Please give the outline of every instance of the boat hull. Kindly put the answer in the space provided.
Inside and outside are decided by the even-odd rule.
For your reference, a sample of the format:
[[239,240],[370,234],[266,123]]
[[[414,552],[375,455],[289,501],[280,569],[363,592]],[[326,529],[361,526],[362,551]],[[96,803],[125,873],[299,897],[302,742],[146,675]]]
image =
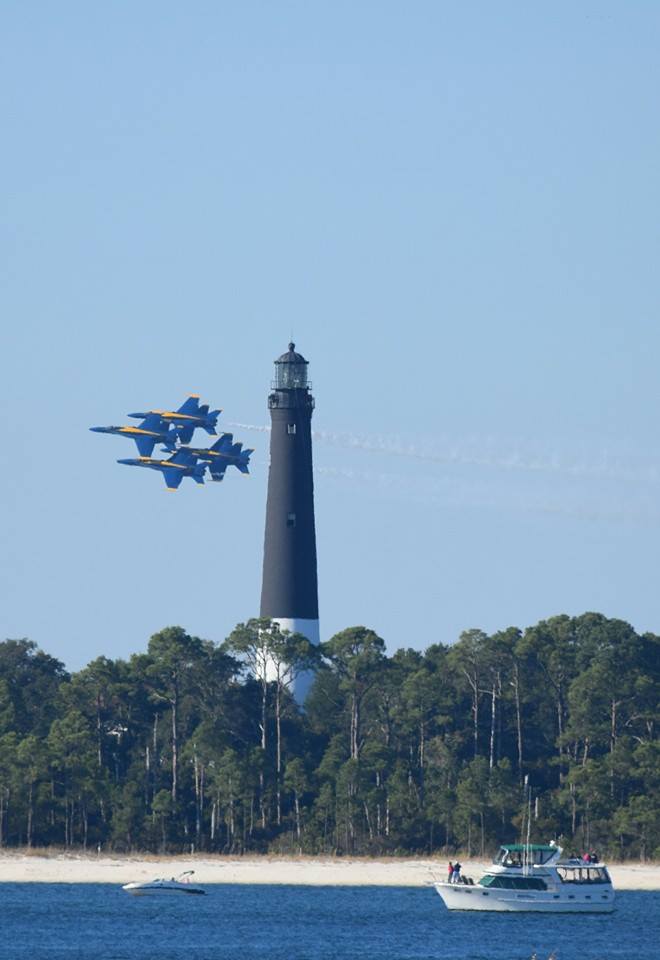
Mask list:
[[[170,896],[193,895],[204,895],[206,891],[200,888],[187,885],[183,885],[179,887],[152,886],[144,885],[125,885],[121,888],[126,892],[133,896],[156,896],[161,897]],[[186,890],[184,886],[188,887]]]
[[456,884],[438,882],[434,884],[437,892],[449,910],[501,912],[574,913],[611,913],[614,909],[614,892],[611,888],[595,892],[577,891],[573,893],[536,890],[532,891],[522,891],[492,888],[486,891],[480,885]]

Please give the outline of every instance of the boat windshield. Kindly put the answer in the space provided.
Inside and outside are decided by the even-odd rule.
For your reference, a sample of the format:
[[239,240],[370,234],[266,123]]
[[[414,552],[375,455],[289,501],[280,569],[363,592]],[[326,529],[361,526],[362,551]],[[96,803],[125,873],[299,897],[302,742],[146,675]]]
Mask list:
[[546,864],[558,854],[559,848],[553,845],[529,844],[512,844],[507,846],[502,846],[493,862],[498,865],[509,867],[522,867],[525,862],[540,865]]

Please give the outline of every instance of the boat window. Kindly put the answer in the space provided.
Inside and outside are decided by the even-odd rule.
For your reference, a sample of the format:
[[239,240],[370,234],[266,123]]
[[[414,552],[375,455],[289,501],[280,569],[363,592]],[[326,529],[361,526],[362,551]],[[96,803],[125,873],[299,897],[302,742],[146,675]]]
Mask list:
[[548,885],[541,879],[536,877],[487,875],[479,880],[480,885],[487,887],[503,889],[526,890],[546,890]]
[[563,883],[587,884],[600,883],[607,883],[611,882],[608,874],[606,868],[582,868],[566,866],[558,866],[558,873]]

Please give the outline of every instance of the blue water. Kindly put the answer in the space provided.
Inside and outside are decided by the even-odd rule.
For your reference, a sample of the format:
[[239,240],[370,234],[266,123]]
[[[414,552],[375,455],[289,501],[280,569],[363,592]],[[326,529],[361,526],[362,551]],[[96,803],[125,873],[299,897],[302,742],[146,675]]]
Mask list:
[[656,960],[660,957],[660,894],[641,892],[619,893],[616,913],[604,916],[468,914],[448,912],[432,888],[209,885],[207,897],[133,898],[113,884],[0,884],[0,958],[43,960],[139,960],[323,960],[515,960],[528,960],[535,951],[539,960],[546,960],[553,950],[557,960]]

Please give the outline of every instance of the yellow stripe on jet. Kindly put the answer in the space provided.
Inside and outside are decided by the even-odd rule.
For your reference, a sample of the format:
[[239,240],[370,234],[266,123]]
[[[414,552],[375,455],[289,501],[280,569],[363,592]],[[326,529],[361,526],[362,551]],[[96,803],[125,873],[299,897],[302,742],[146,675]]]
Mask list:
[[152,411],[158,414],[163,419],[173,418],[177,419],[186,420],[197,421],[202,419],[202,415],[191,415],[168,411]]
[[137,459],[142,463],[161,466],[164,467],[184,470],[188,467],[184,464],[174,463],[164,460],[158,460],[148,457],[141,456]]

